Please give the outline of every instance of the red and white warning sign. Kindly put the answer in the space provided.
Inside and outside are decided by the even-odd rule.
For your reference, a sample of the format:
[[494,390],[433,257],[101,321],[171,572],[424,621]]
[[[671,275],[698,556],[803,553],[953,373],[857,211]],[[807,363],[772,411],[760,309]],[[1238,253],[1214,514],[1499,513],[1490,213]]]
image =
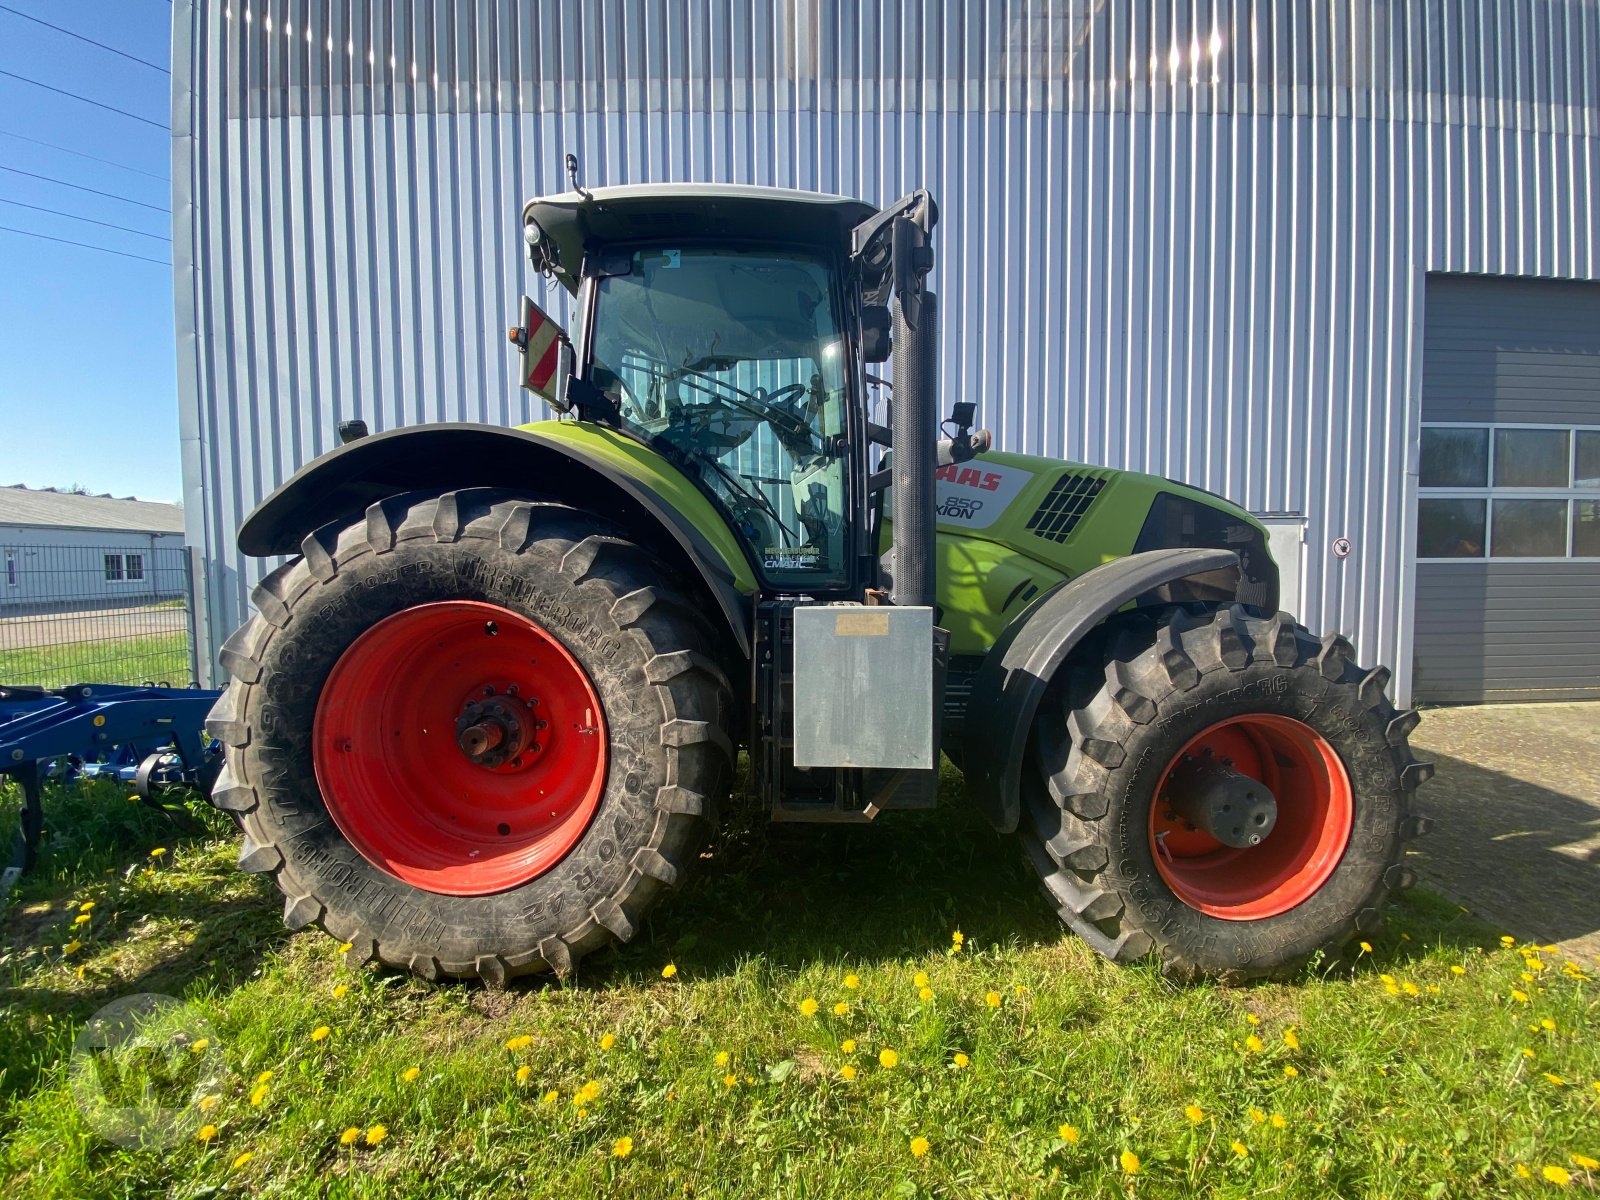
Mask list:
[[522,318],[520,327],[517,331],[522,357],[522,384],[545,399],[553,399],[556,390],[555,379],[559,361],[559,350],[563,335],[561,327],[529,298],[524,296],[522,302]]

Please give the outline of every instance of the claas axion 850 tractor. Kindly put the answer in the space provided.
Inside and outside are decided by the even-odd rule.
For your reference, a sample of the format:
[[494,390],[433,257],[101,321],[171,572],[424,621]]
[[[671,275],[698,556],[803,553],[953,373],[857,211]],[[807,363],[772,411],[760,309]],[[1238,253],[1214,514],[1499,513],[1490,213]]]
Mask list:
[[[881,210],[855,199],[768,188],[682,185],[583,189],[530,201],[522,216],[531,262],[575,297],[571,338],[528,299],[512,336],[522,380],[563,416],[515,428],[438,423],[355,437],[306,466],[251,514],[239,537],[246,554],[292,556],[253,591],[254,613],[219,654],[231,680],[208,725],[228,750],[212,799],[243,825],[242,868],[275,876],[290,927],[317,924],[367,958],[437,979],[568,971],[592,949],[634,936],[651,904],[686,877],[728,794],[738,753],[748,751],[757,799],[780,822],[850,822],[935,804],[941,750],[964,772],[967,796],[999,831],[1014,832],[1063,922],[1117,962],[1155,954],[1176,978],[1279,976],[1376,923],[1387,897],[1408,881],[1403,847],[1419,829],[1413,791],[1430,771],[1407,748],[1416,715],[1390,706],[1386,670],[1358,667],[1344,638],[1311,634],[1278,608],[1278,579],[1262,526],[1229,501],[1169,479],[991,450],[965,398],[941,422],[935,362],[934,200],[921,190]],[[892,358],[892,386],[871,371]]]

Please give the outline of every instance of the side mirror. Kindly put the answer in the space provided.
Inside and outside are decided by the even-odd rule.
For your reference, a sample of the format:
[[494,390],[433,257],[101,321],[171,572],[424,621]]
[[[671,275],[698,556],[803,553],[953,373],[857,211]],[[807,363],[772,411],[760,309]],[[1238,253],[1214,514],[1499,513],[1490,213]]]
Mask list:
[[891,317],[888,305],[866,304],[861,308],[861,336],[860,340],[863,360],[869,363],[879,363],[887,361],[891,354]]
[[509,340],[518,347],[520,358],[519,382],[563,414],[569,409],[565,386],[573,368],[573,349],[570,341],[557,323],[528,297],[522,297],[520,325],[508,331]]

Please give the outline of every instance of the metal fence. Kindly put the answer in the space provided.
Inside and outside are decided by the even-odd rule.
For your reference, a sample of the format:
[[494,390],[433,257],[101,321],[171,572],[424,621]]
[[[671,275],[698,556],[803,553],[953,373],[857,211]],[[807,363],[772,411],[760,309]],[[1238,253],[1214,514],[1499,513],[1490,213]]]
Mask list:
[[102,545],[0,544],[0,685],[60,686],[76,683],[159,683],[185,687],[195,681],[192,611],[192,579],[187,548],[146,544]]

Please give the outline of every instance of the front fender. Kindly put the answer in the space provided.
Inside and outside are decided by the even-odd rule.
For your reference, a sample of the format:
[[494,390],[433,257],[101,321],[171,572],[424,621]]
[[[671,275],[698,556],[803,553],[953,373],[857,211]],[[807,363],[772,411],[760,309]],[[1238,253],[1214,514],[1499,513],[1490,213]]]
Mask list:
[[[307,534],[334,520],[363,512],[371,503],[402,492],[498,486],[548,497],[601,515],[646,538],[646,548],[703,584],[707,598],[720,611],[742,655],[748,659],[750,620],[746,596],[757,588],[753,570],[737,551],[718,546],[678,508],[653,491],[646,481],[594,447],[529,430],[468,423],[441,423],[405,427],[369,436],[339,447],[307,464],[268,497],[241,526],[238,541],[241,552],[254,556],[296,554]],[[657,473],[675,470],[663,461]],[[719,519],[712,532],[726,532]]]
[[1208,548],[1173,548],[1137,553],[1092,569],[1045,592],[1012,622],[987,654],[973,682],[962,739],[967,792],[984,814],[1000,832],[1014,832],[1019,821],[1021,770],[1031,728],[1043,694],[1057,670],[1085,635],[1128,602],[1167,583],[1239,565],[1234,551]]

